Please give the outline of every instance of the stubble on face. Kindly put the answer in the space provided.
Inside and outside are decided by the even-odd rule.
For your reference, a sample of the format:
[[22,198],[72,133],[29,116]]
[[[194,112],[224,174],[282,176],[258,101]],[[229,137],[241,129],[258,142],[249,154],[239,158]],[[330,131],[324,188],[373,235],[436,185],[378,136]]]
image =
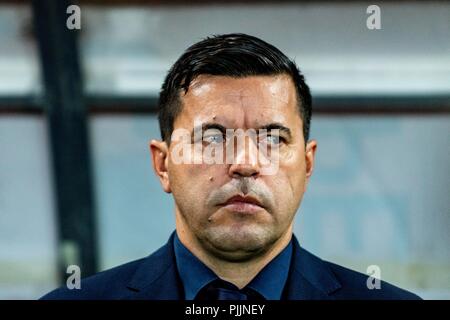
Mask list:
[[[279,171],[273,176],[248,176],[230,173],[230,165],[185,164],[181,165],[169,164],[169,174],[176,205],[177,217],[177,232],[179,227],[189,234],[203,249],[220,258],[232,261],[240,261],[264,254],[276,242],[291,231],[294,216],[303,195],[304,173],[304,144],[300,117],[297,112],[295,89],[289,77],[251,77],[240,79],[207,76],[196,80],[193,87],[183,99],[183,110],[174,127],[191,128],[195,119],[216,121],[228,128],[253,128],[268,122],[281,121],[292,130],[294,138],[281,152]],[[261,205],[261,210],[255,213],[232,212],[222,204],[235,195],[247,196],[257,199]]]

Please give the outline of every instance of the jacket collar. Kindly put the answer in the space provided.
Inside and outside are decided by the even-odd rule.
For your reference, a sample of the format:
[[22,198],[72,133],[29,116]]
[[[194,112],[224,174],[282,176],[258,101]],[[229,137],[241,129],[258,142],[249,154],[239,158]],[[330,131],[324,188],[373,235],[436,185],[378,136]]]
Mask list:
[[165,245],[145,259],[137,269],[126,287],[131,291],[130,295],[124,298],[135,299],[158,300],[179,300],[183,298],[182,287],[176,266],[173,245],[173,240],[175,233],[174,231]]
[[[166,244],[154,253],[147,257],[136,270],[127,286],[129,293],[125,298],[132,299],[167,300],[178,300],[183,299],[183,287],[177,270],[174,253],[173,243],[174,231]],[[290,273],[285,290],[285,297],[289,300],[318,299],[332,299],[332,293],[341,288],[341,285],[329,268],[322,260],[300,247],[296,237],[293,235],[293,252],[290,269]]]
[[317,257],[301,247],[298,242],[297,238],[293,234],[293,254],[289,279],[288,279],[285,293],[288,300],[308,300],[321,299],[319,300],[333,299],[332,294],[341,288],[341,285],[338,280],[323,260]]

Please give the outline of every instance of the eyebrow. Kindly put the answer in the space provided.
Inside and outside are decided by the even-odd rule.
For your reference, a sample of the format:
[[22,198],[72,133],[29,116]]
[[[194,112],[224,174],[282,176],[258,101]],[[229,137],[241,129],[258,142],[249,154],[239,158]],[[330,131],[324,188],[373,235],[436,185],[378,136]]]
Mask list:
[[207,130],[211,129],[215,129],[220,130],[224,135],[226,132],[226,128],[223,126],[217,123],[203,123],[201,127],[200,126],[194,127],[192,133],[193,135],[198,132],[200,132],[202,133]]
[[[288,137],[286,138],[291,139],[292,136],[291,131],[288,127],[285,126],[280,123],[270,123],[255,129],[258,130],[262,130],[260,129],[266,130],[269,132],[272,130],[279,130],[280,132],[284,132]],[[210,122],[208,123],[203,123],[201,127],[197,127],[193,128],[193,130],[192,135],[196,134],[195,133],[200,131],[202,133],[207,130],[212,129],[216,129],[220,131],[224,134],[226,133],[227,128],[222,125],[217,123]]]
[[279,130],[280,132],[284,132],[288,137],[290,139],[292,137],[291,130],[287,127],[283,125],[280,123],[271,123],[258,128],[258,130],[264,129],[268,131],[268,132],[271,130]]

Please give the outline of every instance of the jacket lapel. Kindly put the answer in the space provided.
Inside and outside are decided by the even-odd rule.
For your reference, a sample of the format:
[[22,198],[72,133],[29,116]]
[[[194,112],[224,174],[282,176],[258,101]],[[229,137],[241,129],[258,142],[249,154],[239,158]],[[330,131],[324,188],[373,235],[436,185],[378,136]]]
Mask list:
[[300,247],[297,238],[293,235],[293,245],[294,247],[290,273],[287,283],[286,292],[286,298],[289,300],[316,300],[333,299],[331,294],[340,288],[341,288],[341,285],[332,272],[321,259],[313,255],[304,249]]
[[176,266],[173,247],[173,242],[174,232],[167,243],[157,251],[145,259],[141,265],[137,269],[131,280],[127,286],[129,293],[123,299],[157,300],[179,300],[184,298],[181,280],[179,278]]

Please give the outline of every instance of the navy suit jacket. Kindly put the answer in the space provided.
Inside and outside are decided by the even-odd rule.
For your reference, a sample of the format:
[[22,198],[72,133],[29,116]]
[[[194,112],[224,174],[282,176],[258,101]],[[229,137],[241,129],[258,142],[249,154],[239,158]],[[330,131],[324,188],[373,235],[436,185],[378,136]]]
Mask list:
[[[132,299],[161,300],[180,300],[184,299],[183,287],[177,271],[173,247],[173,239],[173,233],[168,242],[158,250],[149,256],[96,274],[81,281],[81,289],[68,290],[65,286],[55,290],[42,297],[41,299],[63,300]],[[293,240],[293,253],[290,270],[285,290],[285,295],[288,300],[303,300],[312,299],[316,300],[345,299],[402,299],[421,299],[416,295],[382,281],[380,289],[368,289],[366,284],[368,276],[329,262],[324,261],[302,248],[294,235]]]

